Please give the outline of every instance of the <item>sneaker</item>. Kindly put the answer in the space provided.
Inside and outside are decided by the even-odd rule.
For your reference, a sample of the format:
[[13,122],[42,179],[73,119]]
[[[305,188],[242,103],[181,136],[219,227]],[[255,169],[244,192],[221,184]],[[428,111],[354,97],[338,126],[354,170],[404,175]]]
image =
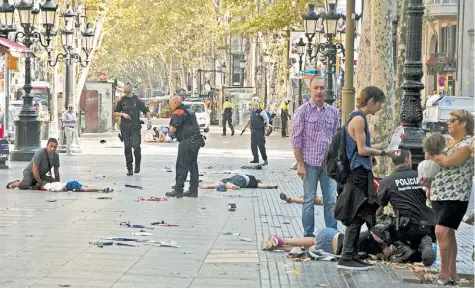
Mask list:
[[172,191],[168,192],[165,194],[167,197],[171,197],[182,198],[184,194],[182,193],[184,192],[178,192],[173,189]]
[[185,191],[187,192],[183,193],[183,196],[188,197],[198,197],[198,193],[197,192],[193,193],[189,191]]
[[253,160],[249,163],[254,164],[260,163],[259,162],[259,160]]
[[108,193],[113,192],[113,189],[109,187],[107,187],[102,190],[104,193]]
[[421,253],[422,263],[427,267],[431,266],[435,261],[436,259],[436,253],[432,246],[432,238],[429,236],[424,236],[421,240],[421,242],[419,246],[419,250]]
[[362,260],[358,258],[359,259],[353,259],[353,261],[354,261],[367,267],[369,268],[367,269],[374,269],[374,265],[372,264],[368,264],[370,263],[365,262]]
[[340,259],[338,262],[337,268],[339,269],[355,271],[365,271],[369,269],[368,266],[366,266],[360,263],[353,260],[350,260]]

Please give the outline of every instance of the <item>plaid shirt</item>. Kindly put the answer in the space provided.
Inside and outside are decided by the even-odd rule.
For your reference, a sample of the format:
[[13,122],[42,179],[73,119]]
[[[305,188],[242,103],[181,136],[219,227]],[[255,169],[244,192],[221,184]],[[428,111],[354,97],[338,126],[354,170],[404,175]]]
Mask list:
[[334,107],[325,103],[322,108],[318,108],[312,101],[308,101],[299,107],[293,116],[292,125],[293,127],[291,141],[294,148],[302,148],[303,159],[306,164],[313,166],[322,166],[325,151],[339,127],[339,117],[338,110]]

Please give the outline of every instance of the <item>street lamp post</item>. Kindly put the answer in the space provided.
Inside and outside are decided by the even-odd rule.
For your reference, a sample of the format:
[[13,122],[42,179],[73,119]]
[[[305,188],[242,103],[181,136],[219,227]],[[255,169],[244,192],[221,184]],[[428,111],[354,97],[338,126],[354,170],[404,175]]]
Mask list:
[[418,165],[424,158],[424,154],[422,144],[425,134],[421,128],[421,124],[423,117],[421,103],[421,91],[424,87],[421,81],[423,74],[421,58],[422,38],[422,31],[424,8],[423,0],[409,0],[407,11],[407,24],[406,37],[407,41],[406,46],[406,58],[404,66],[404,80],[401,86],[403,90],[403,95],[401,103],[400,115],[400,119],[404,127],[404,136],[400,148],[410,149],[413,157],[413,168],[416,169]]
[[244,86],[244,72],[246,64],[246,60],[244,58],[240,60],[239,65],[241,70],[240,79],[240,85],[243,86]]
[[[327,93],[324,101],[331,105],[335,102],[335,95],[333,87],[334,66],[336,59],[336,53],[342,53],[344,57],[345,52],[343,44],[339,43],[333,43],[333,38],[337,31],[337,23],[340,18],[344,18],[344,15],[338,14],[336,10],[338,0],[326,0],[326,12],[319,14],[315,13],[315,4],[308,4],[308,9],[307,13],[303,15],[305,34],[308,39],[308,50],[309,58],[313,59],[320,55],[327,58]],[[316,45],[316,49],[315,53],[312,53],[312,40],[315,36],[317,32],[320,33],[317,29],[317,23],[320,18],[322,18],[323,22],[324,33],[327,41]]]
[[[84,59],[81,53],[76,53],[75,44],[75,28],[79,28],[83,24],[82,21],[86,16],[81,15],[81,6],[78,6],[78,12],[75,12],[68,4],[66,11],[61,15],[64,22],[64,26],[60,33],[61,35],[61,42],[64,53],[58,53],[53,61],[50,50],[48,53],[48,65],[52,67],[56,66],[60,62],[65,61],[65,110],[67,110],[70,103],[72,103],[73,87],[74,83],[73,78],[73,63],[78,63],[83,67],[87,67],[89,60],[89,56],[92,52],[94,33],[89,22],[87,24],[85,30],[81,32],[83,40],[81,49],[85,55]],[[60,152],[64,152],[66,148],[66,141],[63,136],[59,150]],[[72,148],[73,153],[81,152],[79,145],[79,142],[75,142]],[[81,116],[79,112],[79,119]],[[75,130],[78,131],[79,127]]]
[[263,55],[264,74],[264,110],[267,106],[267,89],[268,91],[267,84],[267,76],[268,64],[270,60],[270,53],[266,51]]
[[[13,27],[14,13],[15,7],[18,12],[19,19],[23,31],[16,32],[15,41],[23,43],[29,50],[35,41],[39,42],[42,47],[48,48],[54,35],[53,29],[58,5],[54,4],[51,0],[47,0],[44,5],[40,5],[40,10],[34,8],[34,6],[25,0],[22,0],[14,7],[8,4],[8,1],[4,1],[1,7],[0,12],[1,16],[0,20],[2,28],[6,33],[16,31]],[[10,160],[15,161],[30,161],[36,151],[40,146],[40,122],[32,104],[33,97],[31,95],[32,86],[31,83],[31,56],[27,55],[25,59],[25,77],[23,103],[22,109],[19,114],[19,118],[15,123],[15,144],[14,149],[10,155]],[[38,17],[41,10],[44,32],[39,31]]]
[[[306,44],[304,43],[303,38],[300,38],[299,42],[297,44],[297,51],[299,58],[299,95],[298,93],[299,98],[298,102],[299,106],[302,105],[302,82],[303,62],[303,57],[305,53]],[[294,111],[295,109],[295,104],[294,106]]]

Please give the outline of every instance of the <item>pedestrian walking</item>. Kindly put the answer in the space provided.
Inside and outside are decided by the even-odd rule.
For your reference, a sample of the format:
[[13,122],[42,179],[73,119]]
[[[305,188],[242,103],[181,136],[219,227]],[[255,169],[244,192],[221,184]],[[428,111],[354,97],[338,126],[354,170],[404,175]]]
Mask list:
[[[166,193],[166,196],[180,198],[184,196],[189,197],[198,197],[199,173],[197,159],[198,157],[199,149],[205,145],[204,139],[200,132],[199,126],[196,117],[195,113],[191,110],[189,106],[183,104],[181,98],[178,96],[172,96],[169,101],[169,106],[173,112],[170,122],[169,130],[174,134],[179,142],[178,149],[178,153],[176,163],[176,182],[172,191]],[[184,185],[189,171],[190,175],[189,190],[184,193]]]
[[349,173],[345,184],[341,193],[338,197],[335,208],[335,218],[339,220],[347,227],[345,233],[341,257],[338,263],[337,267],[341,269],[354,270],[368,270],[371,266],[359,259],[358,252],[358,242],[362,225],[366,223],[369,229],[376,224],[376,212],[379,207],[379,200],[374,187],[374,177],[372,171],[372,156],[380,156],[387,155],[391,158],[395,156],[395,151],[387,152],[384,148],[388,143],[382,144],[371,145],[371,138],[366,116],[376,114],[381,108],[385,100],[385,96],[382,90],[373,86],[369,86],[362,90],[356,100],[356,105],[357,109],[349,114],[349,120],[345,126],[346,151],[346,155],[349,161]]
[[288,137],[287,132],[286,134],[287,128],[287,122],[289,118],[290,120],[290,115],[288,109],[288,105],[290,102],[289,100],[285,100],[281,106],[281,116],[282,124],[281,133],[282,137]]
[[66,141],[66,152],[68,156],[72,156],[71,147],[71,145],[75,137],[75,129],[77,121],[76,114],[74,111],[74,108],[72,104],[68,104],[68,108],[63,114],[62,121],[65,133]]
[[262,164],[266,165],[268,164],[268,160],[266,152],[265,143],[265,131],[269,126],[269,119],[266,111],[260,107],[259,103],[255,102],[253,105],[253,109],[251,113],[250,118],[246,125],[243,129],[241,135],[243,134],[249,125],[251,128],[251,149],[253,156],[253,160],[249,163],[259,163],[259,159],[258,148],[264,163]]
[[[151,118],[150,113],[141,98],[133,93],[131,84],[127,83],[124,87],[125,96],[120,99],[117,104],[114,115],[121,117],[120,125],[121,135],[121,139],[124,143],[124,152],[126,161],[127,175],[132,175],[140,172],[141,156],[141,127],[140,112],[146,115],[147,121],[147,129],[151,129]],[[132,147],[134,151],[135,163],[135,169],[133,172],[133,164]]]
[[299,107],[294,114],[293,123],[293,129],[291,141],[294,149],[294,153],[297,164],[297,173],[303,180],[304,202],[302,208],[302,222],[304,230],[304,236],[309,237],[314,237],[315,221],[314,205],[316,200],[317,188],[319,183],[322,191],[324,210],[324,218],[326,227],[337,229],[337,222],[334,216],[334,211],[337,195],[337,185],[335,181],[328,176],[323,167],[324,154],[339,126],[339,117],[338,110],[334,107],[324,102],[325,85],[326,85],[324,78],[317,76],[311,79],[310,86],[310,100]]
[[232,104],[229,100],[227,96],[223,105],[222,119],[223,133],[224,134],[221,135],[226,136],[226,123],[228,124],[231,130],[231,135],[233,136],[235,132],[232,122],[232,116],[234,108]]

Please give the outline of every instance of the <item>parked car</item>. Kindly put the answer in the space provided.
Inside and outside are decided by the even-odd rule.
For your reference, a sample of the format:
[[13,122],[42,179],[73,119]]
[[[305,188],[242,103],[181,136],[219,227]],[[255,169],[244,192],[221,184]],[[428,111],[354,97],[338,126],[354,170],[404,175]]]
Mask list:
[[190,106],[190,107],[195,114],[200,128],[204,130],[204,132],[209,132],[210,124],[210,117],[209,112],[204,102],[200,101],[194,101],[190,102],[185,100],[184,104]]

